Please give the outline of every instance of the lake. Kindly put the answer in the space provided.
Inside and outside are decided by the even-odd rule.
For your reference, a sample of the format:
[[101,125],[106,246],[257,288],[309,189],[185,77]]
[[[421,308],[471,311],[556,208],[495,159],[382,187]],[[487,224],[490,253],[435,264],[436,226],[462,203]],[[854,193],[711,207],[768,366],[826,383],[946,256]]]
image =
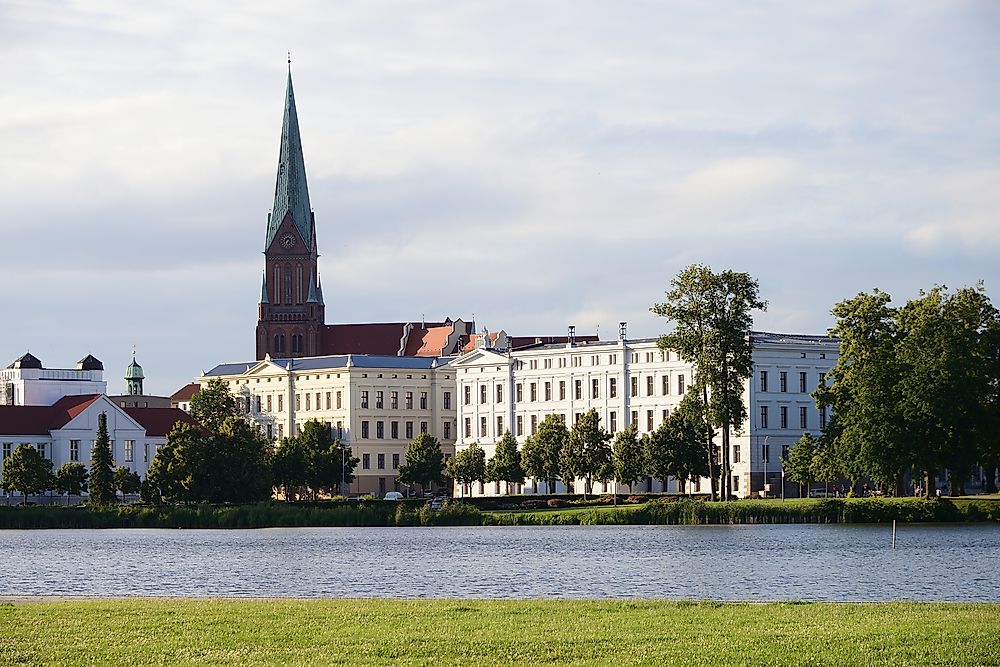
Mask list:
[[1000,525],[903,525],[898,528],[896,550],[892,550],[889,525],[796,525],[738,526],[593,526],[408,528],[312,528],[241,530],[60,530],[0,531],[0,596],[224,596],[249,597],[564,598],[699,598],[722,600],[787,600],[876,601],[902,599],[933,601],[1000,601]]

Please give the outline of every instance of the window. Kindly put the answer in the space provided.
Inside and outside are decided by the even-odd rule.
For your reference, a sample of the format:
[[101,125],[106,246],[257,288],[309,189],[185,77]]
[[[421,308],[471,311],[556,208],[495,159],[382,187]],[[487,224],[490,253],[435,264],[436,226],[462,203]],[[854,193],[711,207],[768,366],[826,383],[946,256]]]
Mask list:
[[764,464],[770,463],[769,444],[763,444],[762,447],[762,460]]
[[652,396],[654,392],[654,377],[651,375],[646,378],[646,386],[647,396]]
[[503,416],[496,416],[496,430],[495,434],[498,438],[504,433],[503,424]]
[[283,400],[283,395],[279,394],[277,398],[278,398],[277,404],[278,406],[278,412],[282,412],[284,411]]
[[806,381],[807,376],[807,372],[799,372],[799,393],[806,393],[807,390],[806,385],[807,379]]
[[789,447],[789,445],[782,445],[782,453],[781,455],[783,459],[787,459],[788,455]]
[[516,415],[516,436],[523,436],[523,415]]
[[551,382],[544,382],[544,401],[552,401],[552,393],[551,388],[552,390]]
[[414,430],[412,421],[406,421],[405,424],[405,438],[408,440],[412,440],[414,436]]
[[738,492],[739,490],[739,476],[735,474],[732,477],[732,487],[734,492]]
[[668,417],[669,411],[668,409],[663,409],[662,412],[662,417],[661,423],[663,422],[662,421],[666,421]]
[[638,411],[631,411],[631,416],[630,425],[634,425],[638,428]]
[[[413,392],[409,391],[405,393],[405,409],[409,410],[413,409]],[[466,404],[471,404],[471,391],[470,387],[466,386],[465,389],[465,400]]]
[[518,383],[520,384],[516,384],[516,401],[520,403],[523,399],[522,390],[522,384]]
[[78,462],[80,458],[80,440],[76,439],[74,440],[70,440],[70,461],[74,462]]
[[390,408],[394,410],[398,408],[399,403],[398,398],[398,391],[391,391],[390,394]]
[[495,390],[496,394],[496,403],[499,403],[503,402],[503,384],[496,384]]
[[768,392],[768,372],[765,370],[761,370],[759,374],[760,380],[759,382],[760,392]]
[[487,400],[487,388],[485,384],[480,386],[480,404],[485,404]]
[[283,425],[284,424],[280,423],[277,426],[277,438],[280,439],[283,437]]
[[296,411],[301,410],[301,399],[300,394],[295,394],[294,401],[295,399],[295,409]]
[[399,421],[392,421],[390,425],[390,431],[392,439],[399,439]]
[[[144,462],[149,463],[149,443],[144,443]],[[269,434],[268,436],[270,440],[272,437],[270,431],[270,424],[269,427]]]
[[788,406],[780,406],[779,410],[780,420],[780,426],[783,430],[788,428]]
[[647,431],[652,432],[654,429],[654,410],[647,410]]
[[574,395],[576,400],[582,399],[582,380],[574,380]]
[[486,437],[487,433],[487,419],[485,416],[480,418],[480,437]]
[[365,439],[369,438],[369,423],[366,419],[366,421],[362,421],[362,438]]
[[361,391],[360,407],[363,409],[367,409],[369,406],[369,391]]
[[678,375],[677,379],[678,393],[679,395],[683,395],[685,392],[685,377],[682,375]]
[[780,392],[785,393],[787,392],[787,372],[783,371],[779,371],[779,388]]
[[559,381],[559,400],[565,400],[566,396],[566,385],[565,381]]
[[638,377],[632,375],[631,380],[631,397],[638,397]]
[[384,439],[384,422],[380,420],[376,422],[376,439]]
[[447,410],[451,410],[451,392],[446,390],[443,394],[443,409]]
[[271,412],[272,410],[272,397],[273,396],[269,395],[266,398],[266,408],[267,412]]
[[420,402],[420,410],[427,410],[427,399],[428,395],[426,391],[421,393]]
[[311,394],[307,393],[305,396],[305,410],[308,411],[311,409]]
[[[41,443],[37,443],[36,449],[42,459],[47,458],[47,443],[43,442],[39,442]],[[126,460],[131,460],[130,458]]]
[[531,415],[530,424],[531,431],[531,435],[535,435],[537,431],[537,415]]
[[370,453],[362,453],[362,468],[366,470],[370,469]]
[[741,449],[740,445],[733,445],[733,463],[741,463]]
[[669,395],[669,375],[665,374],[662,377],[662,395]]
[[617,394],[617,378],[609,378],[609,398],[616,398]]
[[[257,395],[255,396],[254,397],[255,405],[255,409],[257,413],[261,413],[261,396]],[[318,403],[318,398],[317,401]]]
[[385,453],[377,453],[377,468],[381,470],[381,469],[385,469]]
[[591,389],[592,399],[595,399],[599,398],[599,379],[592,379],[592,385]]
[[614,410],[609,413],[609,419],[610,433],[614,435],[617,431],[617,414]]
[[464,426],[465,438],[471,438],[471,418],[466,417],[464,421]]
[[336,395],[336,409],[338,410],[342,409],[342,392],[337,390]]
[[424,434],[428,433],[428,422],[426,421],[421,421],[420,424],[420,433]]
[[537,401],[537,388],[536,383],[530,383],[530,401]]
[[376,391],[376,400],[375,409],[383,409],[384,405],[384,391]]
[[760,428],[764,429],[768,428],[768,406],[765,405],[760,407]]
[[342,440],[343,436],[343,422],[341,421],[337,421],[336,424],[337,438]]
[[392,453],[392,469],[398,469],[400,464],[400,453]]
[[807,429],[807,407],[801,406],[799,409],[799,420],[801,429]]
[[[134,456],[135,440],[124,440],[124,462],[134,462]],[[41,452],[44,458],[44,450],[40,450],[40,454]],[[45,447],[42,443],[41,447]]]
[[825,430],[827,426],[827,414],[826,407],[820,407],[820,429]]
[[325,408],[328,410],[332,409],[331,408],[331,392],[326,392],[325,397]]
[[574,418],[573,422],[574,424],[578,423],[582,416],[582,413],[578,412],[574,414]]
[[821,386],[824,385],[825,381],[825,373],[820,371],[817,375],[817,386]]

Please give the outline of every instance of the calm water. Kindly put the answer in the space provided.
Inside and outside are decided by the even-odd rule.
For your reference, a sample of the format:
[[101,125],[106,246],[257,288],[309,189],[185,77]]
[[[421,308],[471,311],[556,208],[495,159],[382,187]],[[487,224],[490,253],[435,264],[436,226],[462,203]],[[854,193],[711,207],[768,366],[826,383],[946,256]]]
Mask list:
[[0,531],[0,595],[364,597],[710,598],[727,600],[786,599],[819,600],[873,600],[903,599],[1000,602],[1000,525],[900,526],[895,551],[890,548],[890,528],[870,526],[781,525],[773,526],[614,527],[366,528],[235,530],[74,530]]

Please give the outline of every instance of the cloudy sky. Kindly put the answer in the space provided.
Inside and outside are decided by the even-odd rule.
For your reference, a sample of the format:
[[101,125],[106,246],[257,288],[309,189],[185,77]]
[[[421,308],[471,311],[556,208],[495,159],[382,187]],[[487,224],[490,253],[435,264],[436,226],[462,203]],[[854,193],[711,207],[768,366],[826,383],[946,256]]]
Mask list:
[[770,308],[755,319],[759,329],[822,334],[835,301],[878,286],[902,301],[935,284],[970,285],[981,279],[996,302],[1000,270],[1000,2],[698,2],[680,1],[243,2],[238,11],[200,0],[155,3],[0,0],[0,248],[0,352],[7,363],[29,349],[49,367],[70,366],[89,352],[105,361],[110,392],[120,391],[133,343],[147,374],[147,393],[170,393],[216,362],[251,359],[266,221],[273,193],[288,49],[292,65],[329,322],[472,318],[487,327],[519,334],[560,334],[570,324],[611,337],[624,319],[632,336],[655,336],[667,324],[647,312],[679,269],[695,261],[756,276]]

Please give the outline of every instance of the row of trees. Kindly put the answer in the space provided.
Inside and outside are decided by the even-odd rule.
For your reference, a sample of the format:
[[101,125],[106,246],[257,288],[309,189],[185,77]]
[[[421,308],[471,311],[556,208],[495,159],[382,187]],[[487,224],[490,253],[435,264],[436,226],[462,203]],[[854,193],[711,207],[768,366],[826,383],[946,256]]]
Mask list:
[[802,482],[845,477],[854,484],[868,478],[882,494],[902,495],[905,477],[911,472],[926,496],[935,494],[937,473],[948,470],[951,495],[961,494],[974,464],[985,466],[988,491],[995,491],[994,480],[1000,457],[1000,315],[980,285],[950,291],[944,286],[936,287],[899,307],[892,307],[890,295],[877,289],[838,303],[832,310],[838,321],[831,333],[841,339],[840,359],[814,394],[818,405],[833,412],[826,430],[817,440],[806,436],[791,449],[786,462]]
[[89,471],[82,463],[66,462],[53,472],[51,462],[28,444],[19,445],[4,461],[0,475],[0,486],[19,492],[26,503],[28,495],[38,495],[52,491],[69,496],[80,495],[86,490],[89,494],[91,503],[99,505],[114,502],[117,498],[117,493],[121,492],[123,497],[140,491],[141,478],[125,466],[113,468],[110,441],[108,435],[106,413],[98,416],[98,429]]
[[448,476],[465,488],[476,482],[505,482],[509,494],[512,485],[523,484],[526,478],[544,481],[549,492],[553,491],[558,479],[571,489],[579,478],[584,480],[584,494],[590,493],[594,480],[604,482],[613,481],[629,486],[648,476],[663,480],[673,477],[680,481],[682,492],[686,482],[708,475],[707,461],[702,455],[702,438],[705,407],[695,395],[689,395],[656,431],[639,437],[634,423],[613,437],[601,427],[599,414],[593,409],[583,414],[569,430],[559,415],[549,415],[540,423],[536,433],[526,439],[522,449],[508,430],[497,443],[494,456],[487,461],[483,449],[475,443],[458,453],[448,466]]

